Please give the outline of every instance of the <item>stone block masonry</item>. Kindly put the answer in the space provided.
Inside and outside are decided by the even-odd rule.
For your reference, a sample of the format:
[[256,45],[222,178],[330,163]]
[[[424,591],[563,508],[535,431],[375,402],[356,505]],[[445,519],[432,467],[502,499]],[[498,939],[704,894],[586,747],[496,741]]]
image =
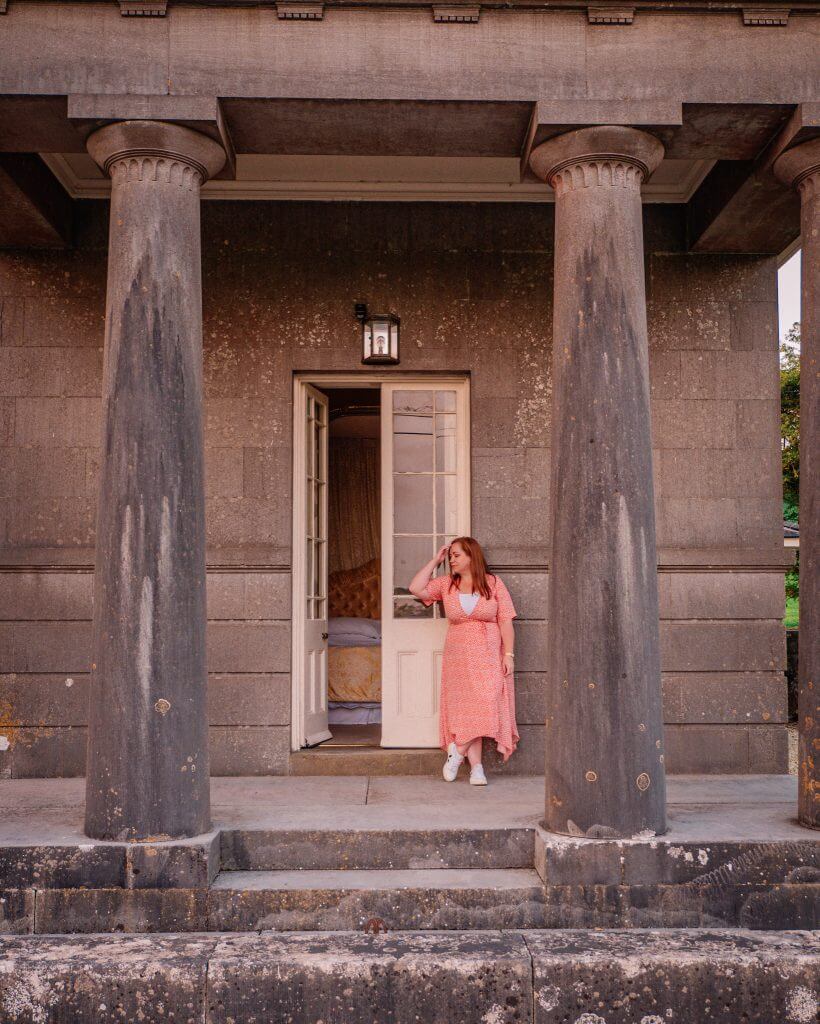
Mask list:
[[592,933],[574,930],[550,932],[504,932],[416,933],[365,935],[340,933],[223,935],[0,937],[0,1017],[9,1024],[71,1020],[73,1024],[173,1020],[190,1024],[261,1024],[272,1020],[296,1024],[370,1024],[375,1021],[395,1024],[603,1024],[665,1024],[681,1020],[689,1024],[812,1024],[817,1015],[820,951],[817,937],[807,932],[764,933],[709,931]]
[[[291,373],[296,370],[351,370],[359,367],[359,329],[351,314],[353,297],[395,309],[402,317],[402,372],[465,371],[471,375],[473,529],[507,580],[519,611],[518,695],[522,745],[504,771],[541,772],[544,752],[544,690],[550,631],[545,600],[549,581],[553,254],[553,211],[549,205],[208,202],[202,206],[204,423],[210,748],[213,774],[285,774],[289,771],[290,713]],[[644,216],[652,430],[654,452],[666,757],[670,772],[785,772],[785,695],[778,450],[775,266],[767,257],[685,255],[669,210],[648,205]],[[107,214],[105,203],[81,202],[74,250],[0,252],[0,594],[0,737],[0,771],[17,777],[84,773],[87,687],[90,664],[91,583],[99,460]]]

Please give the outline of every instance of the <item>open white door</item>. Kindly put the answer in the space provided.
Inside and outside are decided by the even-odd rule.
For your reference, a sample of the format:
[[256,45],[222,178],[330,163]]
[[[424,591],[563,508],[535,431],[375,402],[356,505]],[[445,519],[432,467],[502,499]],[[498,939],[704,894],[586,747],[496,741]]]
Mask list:
[[[457,536],[470,533],[468,381],[383,383],[382,391],[382,747],[438,747],[438,716],[441,664],[447,624],[437,604],[427,608],[409,594],[409,583],[417,571],[445,544]],[[445,563],[438,572],[450,571]]]
[[295,515],[301,535],[294,534],[293,582],[294,591],[295,667],[300,678],[297,693],[300,707],[294,709],[294,720],[297,725],[296,747],[310,746],[332,737],[328,725],[327,640],[328,633],[327,588],[327,479],[328,453],[328,398],[308,384],[297,386],[297,399],[302,404],[301,437],[296,438],[295,509],[305,509],[305,516]]

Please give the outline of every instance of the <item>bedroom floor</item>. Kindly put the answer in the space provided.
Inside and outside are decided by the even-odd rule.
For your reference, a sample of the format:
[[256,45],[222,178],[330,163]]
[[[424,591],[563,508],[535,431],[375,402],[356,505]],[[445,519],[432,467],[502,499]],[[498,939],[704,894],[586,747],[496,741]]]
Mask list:
[[344,746],[379,747],[381,738],[381,724],[331,724],[329,728],[333,735],[331,739],[324,742],[321,746],[326,748],[332,746]]

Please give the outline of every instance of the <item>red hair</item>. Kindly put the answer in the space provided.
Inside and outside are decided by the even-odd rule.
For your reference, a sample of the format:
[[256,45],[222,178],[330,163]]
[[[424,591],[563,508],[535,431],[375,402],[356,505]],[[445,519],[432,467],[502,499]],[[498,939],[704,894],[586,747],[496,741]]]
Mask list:
[[[488,578],[489,574],[485,556],[480,544],[475,538],[464,536],[455,538],[448,547],[448,561],[451,547],[457,543],[461,546],[464,552],[471,560],[471,570],[474,590],[489,601],[491,594]],[[450,580],[450,588],[455,582],[457,586],[461,578],[459,574],[451,573]]]

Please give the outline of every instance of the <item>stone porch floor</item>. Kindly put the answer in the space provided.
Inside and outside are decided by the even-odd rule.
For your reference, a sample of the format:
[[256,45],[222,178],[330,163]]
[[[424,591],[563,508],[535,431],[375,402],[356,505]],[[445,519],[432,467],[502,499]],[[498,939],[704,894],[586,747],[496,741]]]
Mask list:
[[[371,830],[457,828],[534,828],[542,818],[544,782],[542,777],[512,777],[495,779],[485,788],[470,787],[464,777],[451,786],[436,778],[413,777],[239,777],[211,779],[213,830],[242,829],[289,830]],[[811,840],[816,835],[796,823],[796,778],[790,775],[744,776],[672,776],[667,779],[669,830],[664,838],[667,842]],[[97,845],[82,834],[84,779],[0,780],[0,846]]]

